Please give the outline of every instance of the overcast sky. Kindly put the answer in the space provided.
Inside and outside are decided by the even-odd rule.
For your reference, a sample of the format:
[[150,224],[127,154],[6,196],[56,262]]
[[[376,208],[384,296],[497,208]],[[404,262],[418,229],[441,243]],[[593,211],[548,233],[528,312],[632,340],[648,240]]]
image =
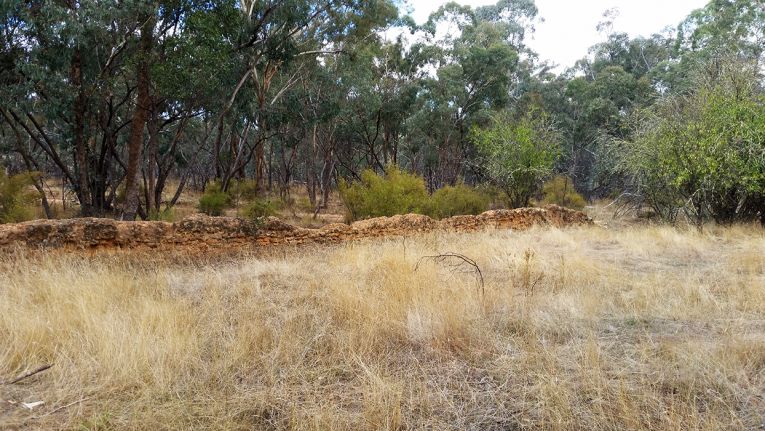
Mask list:
[[[585,56],[589,47],[603,40],[603,36],[596,31],[597,24],[603,20],[603,11],[612,8],[618,8],[619,16],[614,22],[614,31],[628,32],[632,36],[642,35],[647,36],[660,31],[668,26],[676,25],[693,10],[705,6],[708,0],[536,0],[540,15],[545,21],[537,26],[537,31],[527,43],[544,59],[550,60],[564,67],[573,65],[575,61]],[[446,0],[409,0],[409,6],[413,11],[413,16],[418,23],[426,21],[429,14],[448,1]],[[458,3],[476,6],[496,3],[496,0],[457,0]]]

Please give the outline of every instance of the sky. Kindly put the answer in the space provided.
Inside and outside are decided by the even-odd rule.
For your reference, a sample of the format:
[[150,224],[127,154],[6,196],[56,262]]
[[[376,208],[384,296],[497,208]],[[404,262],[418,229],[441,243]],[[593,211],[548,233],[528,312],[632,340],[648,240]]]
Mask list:
[[[536,25],[536,32],[526,43],[539,54],[542,60],[550,60],[563,68],[574,65],[577,60],[586,56],[589,47],[604,40],[605,36],[596,30],[597,24],[603,20],[603,12],[612,8],[617,8],[619,15],[614,21],[613,31],[629,33],[633,37],[640,35],[647,36],[659,32],[668,26],[675,26],[692,11],[705,5],[709,0],[536,0],[539,16],[545,21]],[[424,23],[429,15],[448,0],[408,0],[414,19],[419,23]],[[457,0],[458,3],[478,6],[496,3],[496,0]]]

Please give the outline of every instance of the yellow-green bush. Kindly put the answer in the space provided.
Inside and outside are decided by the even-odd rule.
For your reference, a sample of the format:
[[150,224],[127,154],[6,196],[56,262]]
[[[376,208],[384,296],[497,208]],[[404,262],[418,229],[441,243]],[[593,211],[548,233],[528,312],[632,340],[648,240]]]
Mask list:
[[222,191],[220,184],[216,182],[211,182],[206,188],[203,195],[200,197],[199,204],[199,210],[207,215],[216,216],[221,216],[223,212],[231,203],[231,199],[230,195]]
[[269,199],[255,199],[245,207],[243,213],[246,218],[253,220],[260,220],[270,216],[274,216],[280,208],[282,204],[281,201],[273,201]]
[[554,204],[573,209],[580,210],[585,207],[586,201],[583,196],[576,192],[574,188],[573,181],[569,178],[563,175],[559,175],[548,181],[543,186],[543,198],[542,202],[545,204]]
[[148,214],[148,220],[157,221],[174,222],[176,217],[174,208],[167,208],[163,210],[159,210],[154,209],[150,210]]
[[384,176],[380,176],[370,170],[364,171],[361,176],[361,180],[350,184],[340,181],[340,196],[346,207],[348,221],[399,214],[416,213],[428,215],[435,218],[443,218],[457,215],[478,214],[488,209],[490,197],[475,188],[463,184],[445,187],[435,192],[432,196],[428,195],[423,178],[400,170],[394,166],[387,168]]
[[35,191],[29,189],[34,183],[36,173],[30,172],[26,172],[10,176],[6,174],[4,169],[0,168],[0,223],[11,223],[29,220],[34,217],[34,205],[41,196]]
[[228,193],[235,202],[244,201],[252,201],[258,199],[258,183],[254,180],[242,179],[244,180],[233,180],[230,184],[227,191]]
[[308,197],[298,197],[295,203],[295,206],[297,210],[308,213],[312,213],[315,209],[315,206],[313,205]]
[[384,176],[380,176],[371,170],[364,171],[361,175],[361,181],[350,184],[341,181],[339,186],[340,196],[347,209],[346,218],[350,221],[367,218],[412,213],[422,213],[427,210],[429,197],[423,179],[416,175],[404,172],[394,166],[388,166]]
[[482,213],[488,209],[491,198],[477,189],[473,187],[462,184],[454,186],[447,186],[438,190],[431,196],[428,215],[438,219],[460,215],[474,215]]

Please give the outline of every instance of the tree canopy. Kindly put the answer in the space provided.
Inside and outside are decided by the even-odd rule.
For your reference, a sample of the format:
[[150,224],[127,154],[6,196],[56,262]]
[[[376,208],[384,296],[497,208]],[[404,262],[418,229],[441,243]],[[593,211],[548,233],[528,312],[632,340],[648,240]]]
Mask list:
[[307,187],[312,205],[320,209],[341,180],[352,181],[383,173],[392,165],[422,177],[430,194],[445,186],[491,182],[504,190],[511,206],[528,205],[545,180],[559,174],[572,179],[574,188],[588,199],[627,195],[671,218],[683,211],[698,218],[722,221],[763,217],[763,68],[765,41],[765,9],[758,0],[713,0],[668,31],[634,39],[605,22],[598,28],[604,37],[576,65],[558,73],[525,44],[540,19],[534,0],[499,0],[496,4],[474,8],[452,2],[440,7],[420,26],[393,0],[109,0],[2,0],[0,8],[0,163],[11,172],[38,172],[29,178],[40,193],[53,177],[65,184],[78,201],[82,215],[147,219],[174,205],[186,187],[202,188],[213,180],[226,192],[237,180],[252,179],[259,193],[287,195],[296,183]]

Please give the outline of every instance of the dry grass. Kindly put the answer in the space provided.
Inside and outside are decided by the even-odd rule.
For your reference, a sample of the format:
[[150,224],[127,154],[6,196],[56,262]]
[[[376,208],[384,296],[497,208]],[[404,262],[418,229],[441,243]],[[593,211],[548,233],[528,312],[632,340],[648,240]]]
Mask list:
[[[765,418],[765,234],[760,228],[742,227],[695,232],[654,227],[609,231],[596,228],[429,236],[279,252],[282,256],[245,256],[229,262],[158,261],[156,256],[129,255],[6,257],[0,265],[0,380],[49,362],[55,366],[15,385],[0,386],[0,429],[504,429],[708,429],[759,429]],[[455,251],[476,259],[486,280],[483,294],[473,273],[427,261],[413,271],[420,256]],[[30,411],[10,402],[40,401],[47,403]]]

